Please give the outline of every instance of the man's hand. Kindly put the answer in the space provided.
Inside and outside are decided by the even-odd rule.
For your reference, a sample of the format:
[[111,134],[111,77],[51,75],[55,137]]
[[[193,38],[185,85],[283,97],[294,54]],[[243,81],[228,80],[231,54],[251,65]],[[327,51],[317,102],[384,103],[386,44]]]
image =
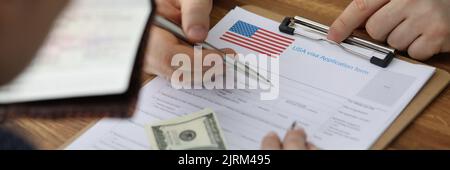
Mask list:
[[212,9],[212,0],[156,0],[157,6],[157,13],[181,25],[184,31],[186,36],[193,42],[200,42],[204,40],[207,36],[209,29],[210,25],[209,16]]
[[[171,66],[172,57],[178,54],[187,54],[190,58],[192,64],[194,60],[194,49],[191,47],[186,45],[181,42],[173,35],[169,32],[163,29],[153,25],[151,32],[151,37],[149,47],[147,47],[147,51],[144,71],[149,74],[155,74],[160,76],[170,81],[173,73],[177,68]],[[202,57],[204,57],[212,53],[216,53],[216,51],[208,50],[203,50]],[[228,54],[233,54],[233,50],[226,49],[222,51]],[[203,71],[207,71],[208,68],[203,67]],[[194,70],[192,68],[192,73]]]
[[306,139],[306,135],[303,129],[297,127],[293,129],[288,131],[285,136],[283,141],[281,141],[277,134],[275,132],[271,132],[264,137],[261,147],[261,149],[266,150],[319,150],[312,144],[307,142]]
[[376,40],[381,41],[386,41],[391,46],[399,50],[407,50],[410,56],[416,59],[425,60],[436,54],[443,52],[450,52],[450,1],[446,0],[354,0],[336,20],[332,25],[329,32],[328,39],[338,42],[342,41],[352,33],[357,28],[365,23],[365,27],[369,35]]
[[[212,8],[212,0],[156,0],[157,6],[157,13],[165,17],[182,26],[183,30],[185,34],[191,42],[195,43],[204,41],[206,39],[210,26],[209,19]],[[145,71],[150,74],[155,74],[164,77],[169,80],[170,80],[172,74],[176,68],[171,67],[171,60],[174,55],[179,54],[186,54],[191,57],[191,61],[193,64],[194,56],[194,49],[180,41],[173,35],[167,31],[153,25],[152,29],[150,42],[146,59]],[[203,50],[203,57],[211,53],[215,53],[215,51],[207,50]]]

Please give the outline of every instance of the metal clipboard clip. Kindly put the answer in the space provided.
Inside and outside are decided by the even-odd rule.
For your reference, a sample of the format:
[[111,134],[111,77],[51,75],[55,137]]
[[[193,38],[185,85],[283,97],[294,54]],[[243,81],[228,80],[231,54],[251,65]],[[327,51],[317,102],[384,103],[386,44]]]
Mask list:
[[[383,46],[352,36],[343,41],[343,43],[337,43],[333,41],[329,40],[325,38],[329,31],[329,27],[302,17],[297,16],[293,17],[286,17],[283,21],[279,27],[279,30],[284,33],[292,35],[299,35],[306,38],[316,41],[322,41],[330,43],[335,45],[339,47],[346,52],[350,53],[367,60],[371,63],[380,67],[385,68],[389,65],[395,56],[395,49]],[[364,54],[357,49],[360,48],[373,51],[380,55],[375,56]],[[314,36],[307,36],[312,34],[318,34],[322,37]]]

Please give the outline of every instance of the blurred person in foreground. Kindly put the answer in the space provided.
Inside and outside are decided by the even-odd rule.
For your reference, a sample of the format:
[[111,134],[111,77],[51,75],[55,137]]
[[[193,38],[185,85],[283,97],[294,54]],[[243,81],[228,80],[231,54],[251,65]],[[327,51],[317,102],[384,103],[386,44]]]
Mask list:
[[[0,3],[0,85],[3,85],[12,80],[28,65],[44,40],[52,26],[52,22],[62,10],[69,0],[2,0]],[[0,149],[32,149],[32,146],[23,139],[4,129],[0,129]]]

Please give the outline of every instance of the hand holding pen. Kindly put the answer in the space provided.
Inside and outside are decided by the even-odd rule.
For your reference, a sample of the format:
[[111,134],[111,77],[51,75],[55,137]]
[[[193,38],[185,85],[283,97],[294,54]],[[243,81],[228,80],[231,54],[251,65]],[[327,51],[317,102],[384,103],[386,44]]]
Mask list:
[[[187,1],[177,0],[156,0],[157,6],[157,14],[180,26],[181,24],[183,34],[186,35],[187,40],[192,43],[199,43],[204,41],[207,36],[209,28],[209,19],[212,6],[212,0],[191,0]],[[149,74],[155,74],[170,80],[172,73],[178,68],[172,68],[171,63],[172,57],[178,54],[187,54],[194,62],[194,51],[193,46],[182,41],[169,31],[156,26],[152,26],[150,42],[147,51],[144,71]],[[206,49],[202,51],[203,57],[209,54],[213,53],[221,55],[223,53],[218,51]],[[222,52],[229,53],[234,53],[231,49],[226,49]],[[204,68],[203,71],[209,70],[208,68]]]
[[283,140],[282,139],[281,141],[276,132],[271,132],[269,133],[265,136],[261,145],[261,149],[266,150],[319,150],[315,145],[308,142],[307,143],[307,139],[305,131],[299,126],[298,126],[296,122],[294,122],[291,126],[289,130],[287,132]]

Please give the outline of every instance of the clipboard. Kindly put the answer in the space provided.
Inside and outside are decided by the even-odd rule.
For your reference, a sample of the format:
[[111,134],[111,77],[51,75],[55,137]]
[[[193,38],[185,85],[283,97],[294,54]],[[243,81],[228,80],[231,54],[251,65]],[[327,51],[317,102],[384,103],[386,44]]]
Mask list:
[[[421,90],[402,112],[390,126],[386,130],[371,147],[370,149],[375,150],[380,150],[385,148],[421,113],[442,91],[446,88],[450,81],[450,74],[444,70],[437,68],[435,73]],[[256,14],[257,14],[279,22],[282,22],[285,17],[281,15],[265,9],[256,6],[250,5],[246,5],[241,7]],[[411,63],[420,64],[424,64],[405,57],[399,56],[395,57]]]
[[[98,96],[66,98],[67,99],[48,100],[33,102],[28,102],[9,104],[0,104],[0,121],[5,119],[25,117],[38,118],[56,118],[79,117],[110,117],[125,118],[130,117],[134,114],[142,81],[143,73],[142,71],[147,44],[150,33],[150,26],[154,16],[155,10],[152,10],[148,17],[143,32],[137,51],[137,55],[133,65],[133,67],[127,89],[124,93]],[[154,1],[150,1],[152,7],[155,7]]]
[[[281,23],[279,27],[280,31],[286,34],[299,36],[310,39],[314,41],[321,42],[327,42],[336,46],[347,52],[352,54],[363,59],[368,60],[372,64],[384,68],[388,67],[390,63],[391,63],[395,56],[396,50],[392,48],[384,46],[356,37],[352,35],[341,43],[337,43],[333,41],[329,40],[325,38],[319,38],[311,37],[303,32],[311,33],[315,35],[319,35],[326,36],[328,33],[330,28],[327,26],[299,16],[295,16],[293,17],[285,17]],[[375,52],[380,55],[369,55],[361,53],[353,49],[353,48],[357,48],[370,51]],[[352,48],[348,48],[350,45]]]

